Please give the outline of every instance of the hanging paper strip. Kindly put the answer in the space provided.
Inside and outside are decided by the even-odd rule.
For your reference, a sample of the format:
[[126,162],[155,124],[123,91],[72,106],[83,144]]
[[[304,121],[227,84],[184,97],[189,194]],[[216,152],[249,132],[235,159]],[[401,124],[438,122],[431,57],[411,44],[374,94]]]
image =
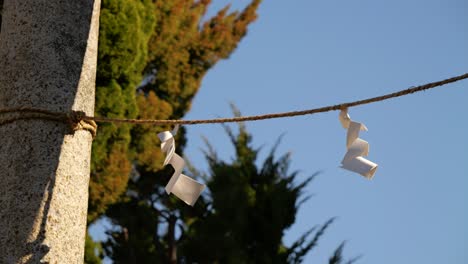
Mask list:
[[168,194],[172,193],[189,205],[193,206],[202,192],[206,186],[181,173],[185,165],[184,159],[175,153],[175,142],[174,137],[178,129],[178,124],[171,133],[171,131],[165,131],[158,134],[158,136],[161,141],[161,147],[162,151],[166,153],[166,157],[164,162],[164,166],[170,163],[174,169],[174,172],[168,183],[165,188],[165,189]]
[[367,131],[368,130],[364,124],[352,121],[347,113],[347,109],[343,109],[339,115],[339,119],[343,127],[343,128],[347,129],[347,151],[344,158],[341,163],[343,169],[349,170],[357,173],[371,180],[377,169],[378,165],[364,158],[366,156],[368,156],[369,150],[369,143],[366,141],[359,138],[359,134],[361,130]]

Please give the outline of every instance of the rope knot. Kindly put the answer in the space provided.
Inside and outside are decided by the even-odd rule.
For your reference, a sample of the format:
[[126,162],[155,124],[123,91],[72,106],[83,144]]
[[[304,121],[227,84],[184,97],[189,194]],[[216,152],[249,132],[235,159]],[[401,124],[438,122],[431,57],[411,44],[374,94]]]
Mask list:
[[83,111],[72,111],[68,116],[69,120],[74,124],[77,124],[82,121],[85,114]]
[[82,111],[71,111],[67,116],[68,121],[71,129],[73,131],[82,130],[86,130],[90,132],[94,140],[95,136],[96,138],[97,129],[97,125],[94,120],[86,119],[86,114]]

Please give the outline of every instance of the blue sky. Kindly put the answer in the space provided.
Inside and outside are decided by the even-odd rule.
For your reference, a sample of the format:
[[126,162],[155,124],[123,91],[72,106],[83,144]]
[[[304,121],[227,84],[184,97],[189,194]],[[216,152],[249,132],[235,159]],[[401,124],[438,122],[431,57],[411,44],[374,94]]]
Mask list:
[[[468,263],[468,154],[468,126],[467,117],[468,81],[460,81],[434,90],[374,104],[351,108],[349,112],[352,119],[365,124],[370,131],[361,133],[361,137],[370,143],[369,159],[380,165],[373,180],[369,181],[359,175],[337,168],[345,152],[345,131],[340,125],[337,112],[287,119],[280,119],[248,123],[247,127],[253,135],[255,146],[264,146],[266,151],[281,134],[286,133],[277,153],[292,152],[292,170],[299,170],[304,178],[318,171],[323,171],[307,189],[307,193],[316,195],[301,208],[296,223],[285,235],[285,243],[289,243],[309,228],[334,216],[339,218],[321,240],[318,248],[307,256],[306,263],[325,263],[332,252],[341,241],[346,240],[345,255],[349,257],[364,255],[358,263]],[[259,11],[259,19],[250,27],[248,35],[229,59],[221,62],[208,73],[187,117],[191,119],[231,116],[228,102],[234,102],[245,115],[306,109],[370,97],[450,77],[468,72],[468,2],[463,0],[325,1],[296,0],[292,1],[263,1]],[[220,156],[228,160],[233,156],[233,148],[220,125],[188,126],[188,145],[185,154],[197,168],[206,169],[206,163],[200,150],[205,148],[201,136],[208,137]],[[240,8],[248,4],[247,0],[233,2],[233,8]],[[224,5],[227,1],[214,1],[212,11]]]

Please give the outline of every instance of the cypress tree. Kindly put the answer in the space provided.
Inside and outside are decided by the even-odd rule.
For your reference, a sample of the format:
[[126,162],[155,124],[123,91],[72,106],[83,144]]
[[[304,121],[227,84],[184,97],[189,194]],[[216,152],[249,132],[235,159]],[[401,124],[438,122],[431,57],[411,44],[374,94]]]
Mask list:
[[[190,0],[158,1],[104,0],[102,6],[96,101],[96,115],[114,117],[159,119],[180,118],[190,109],[190,102],[198,90],[205,73],[220,60],[229,56],[247,31],[247,26],[256,19],[256,11],[261,0],[254,0],[241,12],[228,12],[229,7],[223,8],[213,17],[204,21],[204,16],[211,1],[207,0],[194,1]],[[168,128],[149,126],[136,126],[132,128],[125,125],[106,124],[101,127],[93,146],[93,157],[88,220],[91,223],[104,213],[115,224],[123,228],[120,232],[111,235],[115,250],[107,250],[108,255],[112,255],[115,260],[130,263],[138,256],[138,263],[152,263],[153,258],[168,262],[171,258],[167,252],[175,250],[174,237],[167,234],[160,239],[154,238],[152,232],[158,229],[157,225],[164,217],[164,212],[168,212],[170,219],[180,220],[180,202],[172,196],[167,196],[162,190],[171,175],[168,168],[161,171],[163,156],[158,147],[160,143],[155,133]],[[183,128],[177,137],[178,151],[182,151],[185,140]],[[163,212],[147,205],[157,198],[165,208]],[[139,234],[138,229],[147,224],[152,227]],[[124,248],[127,244],[127,249],[116,250],[120,246]],[[174,230],[173,226],[169,226],[168,230]]]
[[[256,166],[259,149],[254,149],[251,145],[252,138],[243,124],[240,124],[238,134],[234,133],[229,127],[225,126],[227,132],[235,149],[235,158],[230,162],[226,162],[218,158],[214,149],[210,145],[205,155],[209,165],[209,174],[207,183],[209,191],[199,202],[202,210],[198,210],[196,217],[188,216],[185,220],[186,226],[179,240],[181,253],[178,261],[183,263],[302,263],[307,253],[316,249],[319,240],[335,219],[331,218],[322,225],[312,227],[288,247],[283,242],[284,233],[295,221],[296,214],[301,204],[309,199],[309,196],[304,197],[304,188],[312,181],[316,174],[299,181],[298,172],[289,172],[290,154],[287,153],[277,158],[275,154],[279,141],[271,150],[260,167]],[[340,264],[343,260],[342,254],[344,242],[335,251],[330,259],[329,264]]]
[[[242,11],[229,13],[227,7],[219,11],[217,15],[199,26],[210,2],[205,0],[194,2],[192,0],[158,1],[103,0],[102,7],[99,46],[96,98],[96,115],[112,117],[142,118],[155,119],[180,118],[189,110],[191,100],[199,88],[204,75],[219,60],[228,57],[242,37],[246,34],[247,27],[256,17],[255,11],[261,1],[255,0]],[[92,179],[90,188],[89,221],[93,221],[106,210],[107,206],[116,202],[126,189],[132,165],[137,165],[139,169],[156,172],[161,169],[162,154],[156,146],[160,144],[155,132],[165,128],[160,128],[155,130],[154,126],[140,126],[132,128],[127,125],[105,124],[100,127],[99,133],[93,145]],[[179,142],[184,143],[183,132]]]
[[[100,21],[100,29],[98,55],[98,64],[96,86],[96,115],[111,117],[134,118],[138,116],[138,111],[135,94],[136,89],[143,77],[143,73],[148,57],[147,45],[153,31],[155,23],[155,17],[153,11],[153,4],[151,0],[134,1],[124,0],[103,0]],[[88,214],[88,221],[92,221],[106,210],[108,205],[117,202],[119,198],[126,189],[127,184],[132,165],[131,136],[130,125],[101,124],[98,135],[93,143],[92,160],[92,169],[90,185],[90,194]]]

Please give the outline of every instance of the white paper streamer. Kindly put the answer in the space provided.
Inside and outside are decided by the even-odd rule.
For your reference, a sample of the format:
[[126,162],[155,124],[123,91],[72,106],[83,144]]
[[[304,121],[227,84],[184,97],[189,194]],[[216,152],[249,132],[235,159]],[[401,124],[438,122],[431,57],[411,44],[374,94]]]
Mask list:
[[377,169],[378,165],[362,157],[369,155],[369,143],[359,138],[359,132],[362,130],[367,131],[368,129],[364,124],[352,121],[349,116],[346,108],[339,113],[339,119],[343,127],[343,128],[347,129],[347,152],[341,163],[342,164],[341,168],[349,170],[357,173],[369,179],[372,179]]
[[173,131],[165,131],[158,134],[158,136],[161,141],[161,147],[162,151],[166,153],[166,157],[164,162],[164,166],[170,163],[174,169],[174,172],[168,183],[165,188],[165,189],[168,194],[172,193],[189,205],[193,206],[202,192],[206,186],[181,173],[185,165],[184,159],[175,153],[175,142],[174,137],[178,130],[179,126],[180,125],[176,125]]

